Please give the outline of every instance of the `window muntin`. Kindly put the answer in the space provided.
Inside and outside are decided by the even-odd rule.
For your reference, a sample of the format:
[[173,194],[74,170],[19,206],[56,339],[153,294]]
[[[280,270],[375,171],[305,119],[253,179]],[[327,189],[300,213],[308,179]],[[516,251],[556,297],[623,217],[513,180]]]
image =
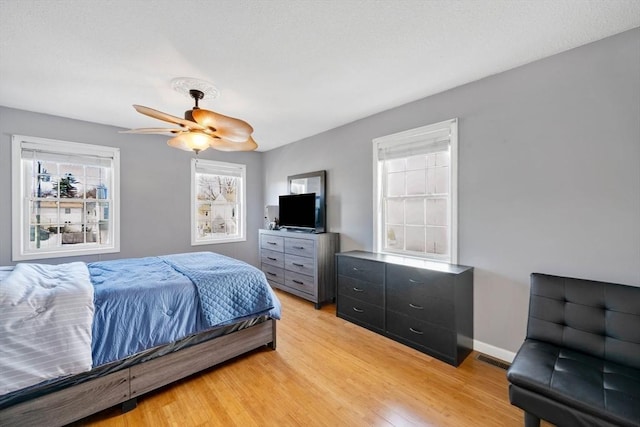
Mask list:
[[380,138],[374,139],[375,208],[374,245],[376,251],[417,257],[453,263],[457,262],[457,199],[456,195],[457,147],[457,120],[447,121]]
[[234,242],[246,240],[246,216],[245,212],[246,198],[246,165],[198,159],[192,159],[192,176],[191,241],[192,245]]
[[23,260],[119,252],[118,216],[119,210],[119,150],[115,148],[24,136],[14,135],[12,151],[13,173],[13,260]]

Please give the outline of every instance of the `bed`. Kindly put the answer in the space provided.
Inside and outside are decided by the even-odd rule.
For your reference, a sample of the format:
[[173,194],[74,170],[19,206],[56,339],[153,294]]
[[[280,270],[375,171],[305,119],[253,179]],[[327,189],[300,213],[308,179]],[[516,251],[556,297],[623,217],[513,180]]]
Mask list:
[[123,412],[135,408],[138,397],[152,390],[255,349],[265,346],[276,349],[276,320],[280,318],[281,306],[261,271],[241,261],[210,252],[190,253],[89,263],[78,262],[55,265],[23,263],[13,267],[0,267],[0,425],[64,425],[115,405],[122,404]]

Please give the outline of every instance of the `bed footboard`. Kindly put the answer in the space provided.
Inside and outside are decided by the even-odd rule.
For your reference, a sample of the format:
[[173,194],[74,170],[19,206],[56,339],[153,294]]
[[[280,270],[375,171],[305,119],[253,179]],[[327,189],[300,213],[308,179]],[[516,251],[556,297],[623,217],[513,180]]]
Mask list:
[[128,401],[135,402],[138,397],[152,390],[218,364],[265,345],[274,349],[276,344],[276,320],[270,319],[253,326],[230,333],[152,360],[39,397],[0,410],[0,426],[32,425],[62,426],[108,408],[123,403],[123,408],[134,409],[136,404],[126,405]]

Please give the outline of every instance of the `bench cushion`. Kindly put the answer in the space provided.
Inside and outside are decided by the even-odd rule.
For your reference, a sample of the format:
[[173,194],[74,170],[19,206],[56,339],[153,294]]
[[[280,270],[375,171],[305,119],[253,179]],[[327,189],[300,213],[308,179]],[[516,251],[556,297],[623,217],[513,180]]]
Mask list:
[[520,348],[508,372],[508,379],[513,385],[539,394],[554,401],[617,425],[640,425],[640,369],[638,369],[538,340],[527,339]]

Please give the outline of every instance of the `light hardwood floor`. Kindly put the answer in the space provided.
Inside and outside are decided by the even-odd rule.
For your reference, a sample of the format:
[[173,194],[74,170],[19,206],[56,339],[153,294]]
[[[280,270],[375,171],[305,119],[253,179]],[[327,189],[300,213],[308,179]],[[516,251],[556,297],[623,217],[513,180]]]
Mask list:
[[283,305],[283,318],[278,323],[277,351],[261,349],[151,393],[139,399],[137,408],[123,415],[115,407],[73,424],[79,426],[373,426],[523,426],[523,412],[509,404],[506,379],[504,370],[476,359],[475,351],[457,368],[340,319],[335,316],[335,305],[327,305],[316,311],[313,304],[282,292],[276,291]]

